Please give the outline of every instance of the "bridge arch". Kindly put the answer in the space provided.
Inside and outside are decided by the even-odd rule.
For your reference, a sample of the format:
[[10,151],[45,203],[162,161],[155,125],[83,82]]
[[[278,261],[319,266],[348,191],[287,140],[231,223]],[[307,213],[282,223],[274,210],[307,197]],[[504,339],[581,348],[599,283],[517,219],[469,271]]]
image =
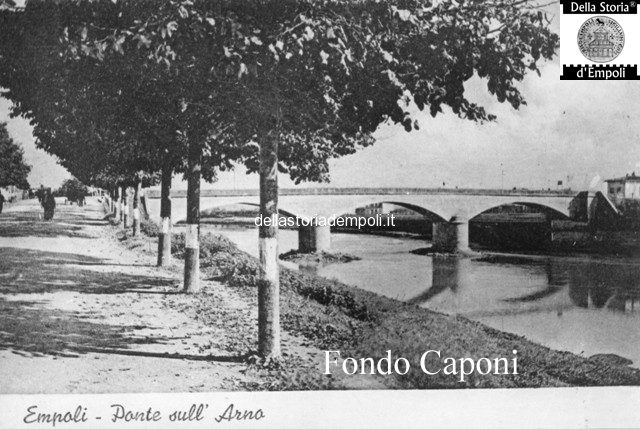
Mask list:
[[447,220],[444,217],[433,210],[429,209],[413,204],[395,201],[384,201],[383,204],[390,204],[409,209],[424,216],[433,222],[443,222]]
[[539,209],[542,212],[546,214],[548,218],[555,219],[564,220],[569,219],[568,213],[564,213],[556,208],[550,206],[545,204],[532,202],[522,201],[514,201],[512,202],[507,202],[496,205],[483,209],[479,212],[470,215],[469,218],[470,221],[487,212],[496,208],[500,207],[516,205]]
[[[333,213],[337,216],[354,213],[355,209],[364,206],[374,204],[388,204],[409,209],[423,216],[432,222],[445,222],[449,220],[444,215],[439,213],[439,211],[433,210],[414,204],[397,201],[384,201],[375,201],[365,204],[359,204],[356,206],[352,206],[335,212]],[[239,202],[227,202],[210,206],[200,211],[201,216],[212,210],[232,206],[260,207],[258,203],[243,201]],[[306,216],[302,214],[297,214],[292,211],[285,208],[279,207],[278,210],[279,214],[289,217],[298,218]],[[184,219],[183,219],[177,223],[184,222]]]
[[387,200],[381,200],[372,200],[365,203],[361,203],[359,202],[355,204],[352,202],[344,205],[338,209],[333,210],[333,215],[340,216],[355,213],[355,209],[376,204],[387,204],[409,209],[423,216],[432,222],[444,222],[448,220],[444,214],[439,210],[435,210],[419,205],[407,202]]
[[[236,206],[245,206],[259,208],[260,204],[249,202],[240,201],[242,202],[227,202],[210,206],[204,209],[200,209],[200,216],[205,216],[211,211],[216,209],[220,209],[225,207]],[[278,210],[279,214],[285,216],[289,217],[298,218],[299,216],[290,211],[280,208]],[[177,224],[184,223],[187,219],[182,219],[176,222]]]

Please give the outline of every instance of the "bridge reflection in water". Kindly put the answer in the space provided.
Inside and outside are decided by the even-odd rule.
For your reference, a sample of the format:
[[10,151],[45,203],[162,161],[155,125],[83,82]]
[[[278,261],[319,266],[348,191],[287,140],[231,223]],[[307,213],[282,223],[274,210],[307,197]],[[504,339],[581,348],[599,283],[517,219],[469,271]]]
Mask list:
[[[554,349],[590,356],[598,354],[615,354],[629,360],[634,367],[640,367],[640,267],[632,263],[574,261],[564,258],[533,260],[526,258],[496,257],[479,260],[450,257],[432,257],[432,283],[428,289],[408,300],[426,308],[464,316],[500,330],[520,335]],[[500,273],[492,277],[485,272],[492,268]]]
[[430,301],[443,294],[449,294],[450,298],[442,298],[438,301],[443,304],[449,301],[461,302],[454,297],[459,294],[470,293],[470,288],[477,299],[484,295],[483,291],[478,289],[478,277],[465,275],[473,270],[471,266],[477,264],[481,265],[494,264],[502,266],[525,267],[532,272],[543,270],[546,275],[546,281],[525,289],[518,288],[519,294],[498,298],[502,302],[511,306],[500,305],[491,309],[479,310],[474,306],[465,312],[465,308],[449,309],[461,314],[474,317],[498,313],[519,312],[538,309],[546,302],[560,311],[564,308],[577,307],[588,309],[603,309],[618,312],[640,313],[640,266],[626,263],[582,261],[568,258],[542,258],[525,256],[493,255],[476,259],[468,259],[451,256],[434,256],[431,261],[432,275],[431,287],[415,296],[406,300],[411,303],[428,306]]

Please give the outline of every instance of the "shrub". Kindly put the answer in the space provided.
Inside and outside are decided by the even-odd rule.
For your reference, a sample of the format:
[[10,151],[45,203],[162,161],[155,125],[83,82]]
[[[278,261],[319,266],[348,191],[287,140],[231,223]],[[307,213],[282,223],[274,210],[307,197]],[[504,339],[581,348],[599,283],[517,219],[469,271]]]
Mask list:
[[156,223],[148,219],[142,219],[141,222],[141,230],[143,234],[145,234],[150,237],[158,237],[160,232],[160,229]]
[[[208,233],[200,237],[200,246],[201,266],[206,270],[208,275],[232,287],[257,287],[260,283],[260,267],[257,259],[238,249],[236,245],[227,238],[218,234]],[[284,268],[280,270],[281,290],[295,293],[326,306],[334,306],[345,314],[358,320],[369,321],[376,319],[376,312],[372,312],[365,297],[354,295],[359,292],[355,289],[330,280],[315,276],[311,276]],[[184,258],[185,235],[182,233],[173,235],[172,244],[172,254],[179,258]]]

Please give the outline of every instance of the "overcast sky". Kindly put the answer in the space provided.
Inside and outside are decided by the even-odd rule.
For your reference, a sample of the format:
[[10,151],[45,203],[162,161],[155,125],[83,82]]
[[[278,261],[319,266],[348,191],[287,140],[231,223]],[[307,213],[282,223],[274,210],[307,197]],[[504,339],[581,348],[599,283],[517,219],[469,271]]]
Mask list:
[[[505,187],[554,188],[559,180],[575,189],[585,189],[595,176],[607,178],[640,171],[640,82],[631,81],[609,82],[559,81],[560,65],[557,61],[543,65],[542,76],[531,74],[522,82],[522,91],[528,103],[517,111],[489,97],[485,84],[477,78],[467,83],[470,98],[483,104],[490,112],[498,115],[498,122],[481,125],[459,119],[450,113],[434,119],[425,114],[420,131],[407,133],[400,127],[383,127],[376,134],[377,144],[331,163],[332,180],[330,186],[423,187],[447,186],[493,188]],[[29,124],[22,119],[8,119],[9,102],[0,99],[0,121],[9,121],[9,132],[25,149],[28,160],[34,167],[30,180],[35,187],[41,183],[55,186],[68,176],[54,159],[35,147]],[[247,176],[241,167],[234,173],[224,173],[214,186],[218,188],[258,188],[258,178],[254,175]],[[293,186],[287,177],[281,176],[280,183],[283,187]],[[187,187],[182,183],[174,183],[175,188]]]
[[29,176],[29,182],[32,187],[37,187],[41,184],[48,186],[56,187],[64,180],[70,176],[68,172],[58,164],[56,158],[35,147],[35,140],[32,134],[32,128],[27,121],[21,118],[16,118],[10,119],[9,114],[10,102],[0,97],[0,122],[7,122],[9,133],[15,142],[24,147],[26,161],[33,167]]

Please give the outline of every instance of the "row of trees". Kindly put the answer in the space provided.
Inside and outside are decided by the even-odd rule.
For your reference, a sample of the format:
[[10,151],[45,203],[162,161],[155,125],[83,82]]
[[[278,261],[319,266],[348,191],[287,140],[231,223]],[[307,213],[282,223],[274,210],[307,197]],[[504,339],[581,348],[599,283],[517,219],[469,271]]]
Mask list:
[[28,181],[28,175],[32,167],[25,162],[23,149],[16,143],[12,139],[7,129],[7,124],[0,121],[0,187],[16,186],[18,188],[25,190],[30,188]]
[[[374,143],[371,134],[383,123],[401,124],[407,131],[418,128],[422,114],[416,114],[414,106],[435,116],[446,108],[465,120],[492,121],[494,117],[466,97],[464,84],[475,75],[485,81],[489,93],[517,108],[525,102],[516,85],[529,70],[537,71],[540,60],[553,57],[559,39],[549,31],[546,16],[529,0],[386,0],[213,0],[69,0],[63,1],[29,0],[24,9],[0,12],[0,87],[6,88],[3,95],[13,102],[14,114],[30,118],[39,147],[59,157],[64,166],[83,182],[109,190],[114,196],[119,188],[160,181],[162,228],[159,244],[159,264],[167,262],[170,235],[170,188],[172,175],[182,173],[187,181],[187,227],[184,288],[188,293],[199,290],[199,197],[201,180],[213,181],[217,173],[242,163],[260,176],[260,210],[263,217],[277,217],[278,174],[287,174],[297,182],[329,180],[328,161]],[[280,355],[278,285],[277,221],[259,229],[262,281],[259,293],[259,353],[273,357]]]

